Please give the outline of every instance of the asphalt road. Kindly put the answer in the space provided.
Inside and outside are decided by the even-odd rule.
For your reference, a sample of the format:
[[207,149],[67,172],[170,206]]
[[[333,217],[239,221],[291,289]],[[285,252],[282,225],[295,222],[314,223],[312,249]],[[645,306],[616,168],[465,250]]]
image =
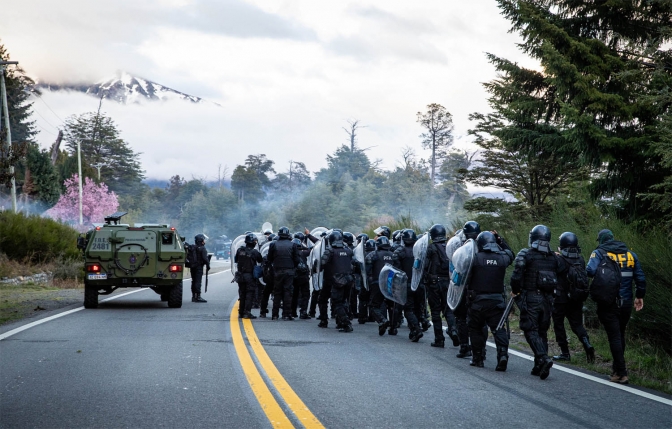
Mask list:
[[[236,303],[237,291],[228,272],[211,276],[207,304],[190,303],[189,282],[185,283],[185,301],[182,309],[168,309],[153,291],[144,290],[101,303],[98,309],[78,311],[27,329],[0,341],[0,428],[188,428],[271,427],[274,401],[290,423],[301,428],[297,402],[286,397],[288,390],[298,396],[312,416],[327,428],[431,427],[672,428],[672,406],[554,369],[546,382],[529,375],[532,363],[512,355],[507,373],[494,372],[494,349],[490,349],[485,369],[470,368],[468,361],[455,358],[456,348],[431,349],[431,331],[418,343],[410,343],[405,326],[396,337],[378,336],[376,324],[354,325],[354,333],[339,333],[331,320],[329,329],[318,329],[316,320],[276,321],[257,319],[245,326],[236,317],[232,326],[229,317]],[[274,375],[253,343],[264,349],[280,375]],[[249,352],[256,364],[245,365],[241,356]],[[19,322],[0,329],[2,334],[21,326]],[[271,392],[261,405],[259,399],[267,385]],[[237,346],[235,332],[249,342]],[[260,372],[264,382],[255,381],[250,372]]]

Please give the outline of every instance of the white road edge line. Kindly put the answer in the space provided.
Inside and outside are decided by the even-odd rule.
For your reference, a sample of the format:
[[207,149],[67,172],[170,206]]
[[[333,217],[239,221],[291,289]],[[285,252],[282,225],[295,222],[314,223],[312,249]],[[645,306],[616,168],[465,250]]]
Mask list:
[[[84,310],[84,306],[77,308],[60,313],[25,325],[12,330],[6,332],[0,335],[0,341],[26,330],[39,325],[79,311]],[[124,296],[146,290],[150,288],[142,288],[140,289],[131,291],[110,297],[100,301],[101,302],[105,302],[117,299]],[[211,276],[217,275],[223,273],[230,271],[229,269],[210,275]],[[192,279],[185,279],[182,281],[189,281]]]
[[[615,383],[568,368],[560,365],[554,362],[553,368],[594,382],[613,388],[619,389],[627,392],[668,405],[672,406],[672,400],[671,400],[633,388],[628,386]],[[534,357],[515,350],[509,349],[508,352],[511,355],[517,356],[530,361],[534,361]],[[491,347],[496,349],[496,346],[493,342],[487,341],[486,344]],[[443,325],[444,332],[448,328]]]

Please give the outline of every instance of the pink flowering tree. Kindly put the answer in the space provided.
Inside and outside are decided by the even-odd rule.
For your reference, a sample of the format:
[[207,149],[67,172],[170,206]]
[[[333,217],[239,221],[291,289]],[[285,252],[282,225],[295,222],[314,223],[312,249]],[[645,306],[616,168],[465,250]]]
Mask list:
[[[103,183],[97,184],[88,177],[84,180],[83,188],[82,209],[84,225],[90,226],[93,223],[103,223],[104,217],[117,211],[119,205],[117,195],[113,192],[108,190],[107,186]],[[61,195],[56,205],[45,212],[45,216],[72,224],[77,225],[79,221],[79,200],[78,175],[76,174],[69,179],[65,180],[64,184],[66,188],[65,192]]]

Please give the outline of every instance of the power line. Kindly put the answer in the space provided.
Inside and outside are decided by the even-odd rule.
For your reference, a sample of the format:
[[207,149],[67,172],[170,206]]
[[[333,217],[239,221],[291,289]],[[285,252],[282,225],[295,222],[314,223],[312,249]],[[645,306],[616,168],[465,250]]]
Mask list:
[[50,107],[42,97],[40,94],[33,92],[33,94],[37,96],[47,107],[61,122],[66,122],[56,114]]
[[54,126],[45,118],[41,115],[37,109],[33,109],[33,111],[39,115],[45,122],[53,128],[57,130],[59,129],[58,127]]

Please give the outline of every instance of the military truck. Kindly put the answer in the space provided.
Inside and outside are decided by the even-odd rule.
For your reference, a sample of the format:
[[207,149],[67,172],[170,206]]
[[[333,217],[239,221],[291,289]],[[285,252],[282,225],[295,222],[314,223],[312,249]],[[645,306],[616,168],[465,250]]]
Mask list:
[[230,259],[230,248],[232,241],[225,235],[223,235],[218,237],[214,240],[215,244],[215,250],[214,254],[217,260],[222,259],[226,260]]
[[183,244],[184,238],[179,236],[175,228],[164,224],[136,224],[132,227],[127,224],[120,224],[121,217],[127,212],[117,212],[105,218],[105,224],[97,225],[78,239],[78,248],[82,250],[85,262],[85,274],[84,281],[85,287],[84,308],[94,308],[98,307],[98,295],[109,295],[118,288],[133,287],[150,287],[171,308],[178,308],[182,307],[183,279],[186,252]]

